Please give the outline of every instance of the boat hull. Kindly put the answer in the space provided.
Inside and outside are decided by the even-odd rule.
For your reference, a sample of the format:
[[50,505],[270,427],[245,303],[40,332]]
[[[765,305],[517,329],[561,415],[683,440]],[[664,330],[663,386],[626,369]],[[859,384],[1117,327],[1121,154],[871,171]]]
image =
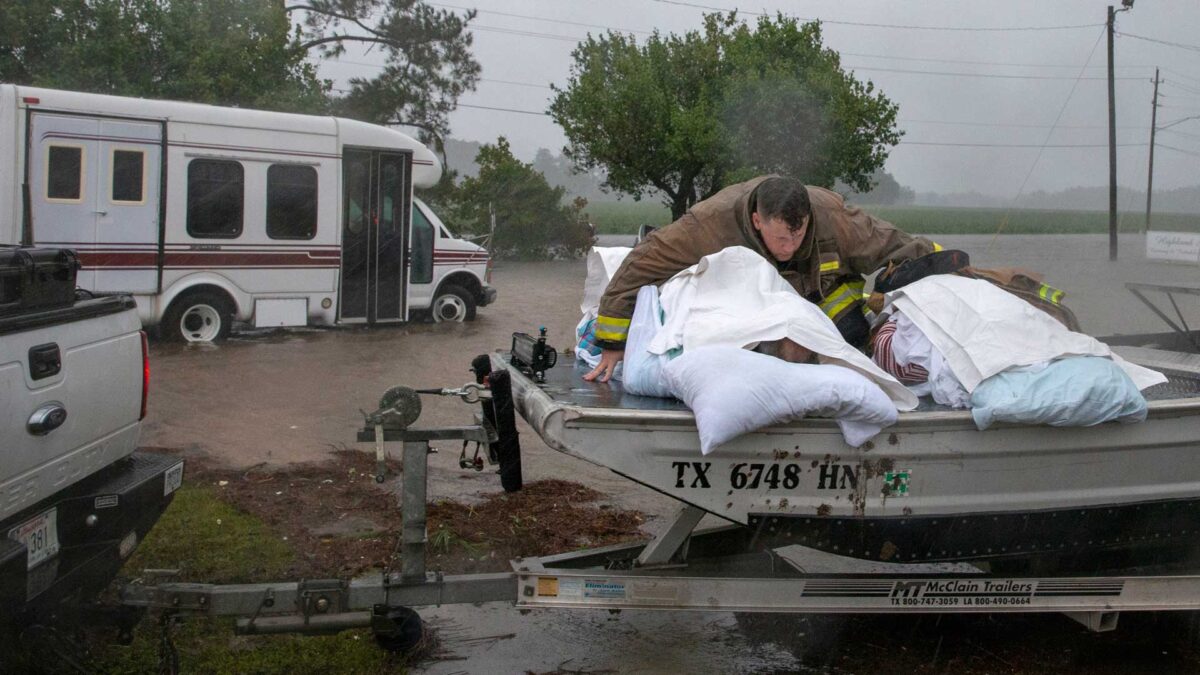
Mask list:
[[858,449],[847,446],[833,420],[813,419],[757,430],[702,456],[692,412],[654,404],[658,409],[645,409],[629,395],[606,396],[566,367],[539,386],[514,371],[514,397],[519,412],[551,447],[598,465],[730,521],[804,545],[842,555],[905,562],[976,559],[1178,542],[1200,531],[1200,398],[1193,396],[1151,401],[1148,420],[1139,424],[1110,424],[1081,428],[1005,425],[978,432],[968,412],[943,410],[902,413],[898,422]]

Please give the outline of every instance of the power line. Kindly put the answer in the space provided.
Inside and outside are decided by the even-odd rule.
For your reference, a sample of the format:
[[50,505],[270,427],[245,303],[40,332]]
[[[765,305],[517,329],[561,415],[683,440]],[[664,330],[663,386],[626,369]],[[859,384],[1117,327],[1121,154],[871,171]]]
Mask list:
[[1196,139],[1200,139],[1200,135],[1186,132],[1179,131],[1175,129],[1171,128],[1159,128],[1158,131],[1166,133],[1171,133],[1179,135]]
[[1115,34],[1122,37],[1126,37],[1164,45],[1187,50],[1196,52],[1200,52],[1200,45],[1194,45],[1169,41],[1126,33],[1115,30]]
[[[1108,143],[1098,144],[1003,144],[979,143],[934,142],[900,140],[899,145],[931,146],[950,147],[976,147],[999,148],[1108,148]],[[1147,143],[1126,143],[1117,145],[1117,147],[1146,147]]]
[[[1000,66],[1031,68],[1069,68],[1076,69],[1081,68],[1080,64],[1058,64],[1018,62],[985,61],[946,59],[927,57],[908,57],[892,55],[863,53],[844,51],[838,51],[838,55],[904,61],[929,62],[957,64],[964,65],[977,65]],[[1147,69],[1155,66],[1146,65],[1122,65],[1115,68],[1120,69]],[[1106,66],[1084,66],[1085,69],[1100,69]]]
[[[1064,30],[1100,27],[1107,26],[1102,23],[1050,26],[998,27],[961,27],[906,25],[832,20],[819,18],[815,19],[800,18],[804,21],[816,20],[825,24],[880,28],[939,31],[984,32],[1039,31]],[[681,6],[698,9],[725,12],[737,11],[741,13],[753,16],[763,16],[769,13],[703,5],[679,0],[652,0],[659,3]]]
[[1190,93],[1196,94],[1200,94],[1200,88],[1191,87],[1181,83],[1177,82],[1168,82],[1171,86],[1176,87]]
[[1179,72],[1172,69],[1163,67],[1161,69],[1164,73],[1168,73],[1189,81],[1193,83],[1197,86],[1200,86],[1200,79],[1190,76],[1184,74]]
[[524,114],[528,115],[549,116],[549,113],[544,112],[510,108],[478,105],[462,103],[457,103],[457,106],[460,107],[498,111]]
[[[858,70],[928,75],[989,78],[1002,79],[1041,80],[1067,80],[1071,81],[1084,80],[1107,80],[1107,77],[1084,77],[1078,78],[1067,76],[1012,75],[939,71],[912,70],[877,67],[863,67],[847,65],[842,66],[850,70]],[[1136,81],[1144,81],[1142,77],[1116,77],[1115,80]]]
[[[479,78],[479,81],[484,82],[547,89],[551,89],[550,85],[490,78]],[[340,58],[328,58],[324,61],[342,64],[362,66],[383,69],[387,67],[386,65],[352,60]]]
[[[490,14],[515,18],[527,19],[536,21],[601,29],[622,33],[631,33],[649,35],[655,31],[616,28],[604,25],[556,19],[490,10],[476,9],[479,14]],[[426,2],[430,5],[445,8],[464,10],[470,10],[470,7],[432,2]]]
[[481,26],[477,24],[472,24],[467,26],[467,30],[512,34],[527,37],[533,37],[578,43],[584,39],[582,38],[558,34],[497,27],[487,26]]
[[1173,146],[1167,145],[1161,143],[1157,143],[1156,146],[1160,148],[1164,148],[1187,155],[1198,157],[1200,157],[1200,152],[1195,152],[1181,149]]
[[[1108,129],[1107,125],[1058,125],[1058,126],[1043,124],[1009,123],[935,120],[900,118],[898,122],[911,123],[983,127],[1041,128],[1076,129]],[[1117,129],[1131,129],[1144,130],[1145,126],[1133,125],[1119,125]]]

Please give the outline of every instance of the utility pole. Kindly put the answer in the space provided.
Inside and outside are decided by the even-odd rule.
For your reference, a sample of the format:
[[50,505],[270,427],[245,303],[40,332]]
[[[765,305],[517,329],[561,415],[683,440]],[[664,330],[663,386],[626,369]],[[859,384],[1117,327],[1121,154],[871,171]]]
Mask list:
[[1145,226],[1144,231],[1150,231],[1154,157],[1156,124],[1156,120],[1159,79],[1159,70],[1157,67],[1154,83],[1154,94],[1152,102],[1152,121],[1151,125],[1147,189],[1146,194],[1146,211]]
[[1115,14],[1114,7],[1110,5],[1107,9],[1107,47],[1109,146],[1109,253],[1110,261],[1116,261],[1118,254],[1117,219],[1117,170],[1115,102],[1114,53],[1114,40]]

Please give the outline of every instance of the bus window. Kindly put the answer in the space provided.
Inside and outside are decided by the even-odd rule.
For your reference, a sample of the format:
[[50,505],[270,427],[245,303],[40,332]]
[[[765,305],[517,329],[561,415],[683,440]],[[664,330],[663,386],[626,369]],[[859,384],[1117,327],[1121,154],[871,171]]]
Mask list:
[[428,283],[432,282],[434,238],[434,228],[420,208],[414,205],[412,211],[412,243],[410,264],[411,268],[411,283]]
[[113,149],[112,154],[111,170],[112,174],[110,200],[113,204],[142,204],[145,200],[145,173],[144,169],[146,152],[139,150],[133,150]]
[[84,147],[80,146],[50,145],[47,149],[48,153],[47,162],[46,199],[53,201],[80,202],[83,196]]
[[267,235],[273,239],[311,239],[315,237],[317,225],[317,171],[310,166],[276,164],[269,167],[267,174]]
[[196,159],[188,164],[187,209],[186,229],[189,235],[198,238],[237,238],[241,233],[243,228],[244,172],[240,162],[224,160]]

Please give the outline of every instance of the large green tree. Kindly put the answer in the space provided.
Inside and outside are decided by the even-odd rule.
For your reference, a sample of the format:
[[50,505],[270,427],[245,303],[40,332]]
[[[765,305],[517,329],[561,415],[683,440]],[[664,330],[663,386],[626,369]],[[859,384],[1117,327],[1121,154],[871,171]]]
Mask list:
[[775,172],[827,187],[839,179],[863,192],[870,189],[870,175],[884,164],[889,148],[901,137],[895,125],[898,107],[873,87],[843,70],[838,53],[823,46],[819,22],[803,23],[785,16],[763,17],[749,26],[732,13],[706,15],[703,30],[679,35],[654,33],[640,45],[633,37],[612,32],[587,39],[576,48],[570,77],[565,87],[557,88],[549,112],[564,130],[569,143],[563,151],[583,169],[604,169],[608,187],[640,196],[657,189],[676,216],[730,183],[759,174]]
[[[333,112],[377,123],[400,123],[418,127],[425,141],[447,135],[448,117],[463,92],[474,89],[481,68],[471,54],[472,35],[466,29],[475,12],[460,15],[431,7],[420,0],[312,0],[286,5],[284,0],[0,0],[0,81],[78,90],[302,112]],[[353,44],[375,47],[385,53],[385,64],[370,77],[352,78],[348,92],[335,92],[316,75],[316,60],[339,57]]]
[[477,176],[465,178],[459,185],[448,190],[440,190],[432,196],[443,216],[460,231],[480,234],[490,232],[493,212],[496,223],[491,243],[493,252],[503,257],[538,258],[580,255],[591,243],[591,233],[583,222],[582,208],[587,202],[577,199],[572,205],[563,205],[565,190],[561,187],[551,187],[542,174],[513,155],[507,140],[501,136],[496,143],[483,145],[476,156],[479,171]]
[[410,125],[421,129],[422,140],[441,142],[449,133],[448,117],[462,94],[475,89],[481,69],[471,52],[473,37],[466,27],[476,14],[472,9],[461,16],[451,11],[435,9],[421,0],[311,0],[285,6],[285,11],[304,18],[304,31],[297,40],[297,46],[304,50],[315,49],[329,58],[345,54],[348,44],[377,46],[386,56],[384,67],[373,77],[351,78],[351,90],[336,102],[336,109],[343,114],[372,122]]
[[53,3],[46,0],[14,0],[0,3],[0,81],[77,90],[294,111],[318,112],[327,109],[326,86],[316,76],[315,67],[305,60],[306,53],[293,38],[288,15],[280,4],[258,0],[67,0]]

